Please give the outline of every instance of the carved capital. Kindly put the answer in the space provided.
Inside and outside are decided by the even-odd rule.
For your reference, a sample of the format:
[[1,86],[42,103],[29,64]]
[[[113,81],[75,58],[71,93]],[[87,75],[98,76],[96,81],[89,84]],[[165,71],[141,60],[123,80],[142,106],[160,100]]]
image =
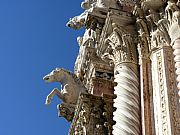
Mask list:
[[157,26],[157,30],[153,32],[152,31],[151,45],[151,49],[159,48],[160,47],[165,46],[169,46],[171,42],[171,40],[168,32],[169,28],[169,21],[166,19],[162,19],[158,21]]
[[107,58],[112,60],[116,66],[117,65],[120,63],[125,62],[130,62],[137,63],[137,59],[136,50],[135,44],[134,44],[132,36],[126,30],[121,27],[117,27],[116,24],[112,24],[113,28],[113,31],[110,35],[106,40],[106,43],[108,46],[105,53],[104,52],[103,59]]

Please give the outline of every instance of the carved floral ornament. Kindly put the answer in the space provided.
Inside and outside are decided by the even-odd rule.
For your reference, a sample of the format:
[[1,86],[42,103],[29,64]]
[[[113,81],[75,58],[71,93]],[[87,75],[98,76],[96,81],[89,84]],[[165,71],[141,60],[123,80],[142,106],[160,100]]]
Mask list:
[[166,19],[162,19],[158,21],[157,26],[157,30],[151,33],[152,36],[151,41],[151,49],[152,49],[163,46],[169,46],[171,42],[171,40],[168,32],[169,26],[169,21]]
[[123,28],[118,26],[114,23],[112,24],[113,28],[113,32],[110,35],[105,41],[105,45],[107,45],[106,49],[105,49],[103,54],[102,57],[103,60],[110,60],[110,62],[112,62],[112,60],[115,65],[119,64],[119,62],[132,62],[136,63],[137,62],[136,55],[136,49],[134,45],[132,40],[133,40],[130,34]]

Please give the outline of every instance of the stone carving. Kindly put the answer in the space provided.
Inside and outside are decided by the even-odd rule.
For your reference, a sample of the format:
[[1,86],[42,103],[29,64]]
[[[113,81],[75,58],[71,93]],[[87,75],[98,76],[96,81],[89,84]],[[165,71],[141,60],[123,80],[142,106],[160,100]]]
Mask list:
[[134,11],[134,15],[138,18],[136,18],[136,23],[138,27],[138,31],[139,35],[138,38],[138,43],[137,47],[139,56],[139,60],[140,80],[140,84],[141,108],[141,125],[142,135],[153,135],[152,127],[152,121],[153,117],[149,117],[153,115],[151,104],[152,99],[151,90],[151,74],[149,74],[151,69],[150,64],[151,64],[150,61],[149,56],[151,48],[150,36],[150,32],[148,27],[147,22],[142,9],[141,10],[140,6],[136,6]]
[[[167,119],[167,111],[166,111],[168,106],[166,100],[165,101],[166,94],[164,88],[164,81],[163,76],[164,78],[163,74],[162,61],[162,57],[160,53],[157,53],[157,59],[158,63],[157,61],[158,64],[157,64],[159,72],[157,73],[159,73],[158,77],[159,75],[159,79],[158,82],[159,80],[160,90],[160,105],[161,109],[160,107],[161,115],[162,126],[161,128],[163,129],[159,129],[162,131],[162,134],[166,135],[170,134],[170,131],[167,122],[168,124]],[[160,126],[159,124],[156,126]]]
[[154,32],[152,31],[156,30],[156,26],[158,22],[158,21],[160,18],[159,14],[157,13],[158,12],[152,9],[149,9],[151,10],[147,10],[149,11],[149,15],[146,16],[147,23],[149,27],[150,32]]
[[87,18],[89,12],[92,12],[93,6],[94,8],[97,2],[93,0],[87,0],[84,2],[82,2],[81,6],[86,10],[81,14],[72,18],[70,18],[69,22],[65,25],[76,30],[78,30],[82,27],[85,26]]
[[177,96],[177,92],[175,87],[176,83],[174,80],[175,80],[175,75],[174,68],[172,68],[173,64],[172,49],[170,46],[164,46],[159,49],[155,51],[151,54],[152,66],[152,70],[153,90],[154,115],[154,124],[156,129],[155,130],[156,134],[171,135],[178,135],[180,132],[178,131],[179,125],[178,126],[179,120],[179,114]]
[[70,18],[69,22],[66,24],[67,26],[76,30],[78,30],[85,25],[85,22],[89,11],[87,10],[86,9],[83,13],[78,16],[76,16],[72,18]]
[[175,69],[171,67],[173,66],[171,65],[174,65],[174,62],[171,56],[172,56],[172,51],[169,51],[167,54],[167,59],[168,63],[167,68],[169,75],[169,91],[168,89],[169,93],[168,93],[169,95],[170,103],[169,107],[170,105],[170,111],[172,114],[172,118],[171,116],[172,121],[173,122],[171,122],[173,126],[171,127],[174,127],[174,134],[180,134],[180,111],[178,110],[178,106],[180,106],[180,104],[178,102],[178,94],[176,88],[176,83],[174,82],[175,74]]
[[114,92],[117,96],[117,97],[114,101],[114,107],[116,107],[116,111],[112,114],[114,114],[113,120],[117,122],[116,123],[113,127],[113,134],[130,134],[139,135],[140,133],[140,102],[139,83],[138,74],[139,74],[137,66],[137,60],[136,49],[133,40],[131,36],[124,28],[120,27],[115,24],[112,24],[113,30],[113,31],[106,40],[106,43],[109,45],[105,52],[103,56],[103,59],[107,58],[112,60],[113,61],[115,66],[114,71],[115,82],[118,84],[114,87],[115,91]]
[[55,88],[51,91],[51,93],[47,96],[45,104],[48,105],[51,103],[52,98],[56,95],[62,100],[62,104],[59,104],[57,107],[58,111],[59,111],[58,115],[65,118],[68,121],[72,121],[74,114],[75,106],[77,102],[78,98],[81,93],[87,93],[87,90],[77,76],[71,72],[68,71],[62,68],[57,68],[43,78],[46,82],[60,82],[62,85],[62,90],[60,91],[59,89]]
[[144,20],[139,18],[136,22],[139,27],[139,42],[137,47],[138,47],[139,58],[146,57],[148,57],[149,52],[150,48],[149,42],[150,44],[150,38],[149,31],[147,25]]
[[145,11],[149,9],[149,8],[152,9],[157,10],[161,8],[167,1],[168,0],[144,0],[140,2],[142,6],[142,7]]
[[171,43],[173,50],[174,48],[174,53],[173,53],[175,56],[174,60],[175,62],[176,71],[177,77],[176,79],[178,83],[177,87],[180,91],[180,87],[179,70],[180,70],[179,61],[180,60],[179,57],[180,56],[179,53],[180,52],[179,49],[180,42],[179,44],[180,39],[179,41],[180,35],[180,10],[179,1],[169,1],[167,2],[168,4],[165,9],[166,17],[169,22],[169,30],[168,32],[171,39]]
[[[113,109],[112,111],[113,105],[112,107],[113,101],[113,96],[111,95],[104,95],[101,97],[88,94],[81,94],[81,96],[79,98],[75,112],[76,112],[70,129],[69,134],[70,135],[112,135],[112,129],[111,131],[112,125],[112,119],[107,119],[112,116]],[[107,104],[109,108],[104,107],[106,106]],[[106,116],[105,116],[102,114],[106,114]],[[107,126],[108,128],[104,127]]]
[[81,7],[85,9],[85,10],[89,9],[93,7],[95,7],[95,6],[97,2],[97,0],[86,0],[81,3]]
[[74,116],[75,106],[76,105],[72,104],[63,103],[58,105],[57,104],[57,108],[59,112],[58,113],[59,118],[60,117],[64,117],[67,121],[72,121]]
[[179,18],[180,20],[180,10],[176,3],[172,1],[169,1],[167,2],[168,4],[165,9],[166,17],[169,21],[170,23],[171,24],[175,22],[176,22],[180,23]]
[[115,80],[114,80],[117,84],[114,89],[115,89],[114,94],[118,95],[117,96],[117,97],[114,101],[114,107],[116,107],[117,108],[115,112],[113,113],[114,115],[113,120],[117,122],[116,123],[113,127],[113,134],[120,134],[124,135],[127,134],[140,135],[140,124],[141,126],[140,119],[140,100],[139,85],[138,72],[137,65],[130,63],[128,64],[122,64],[117,67],[116,66],[115,73]]
[[84,46],[95,48],[96,34],[96,33],[93,29],[89,28],[87,29],[86,30],[83,37],[78,37],[77,39],[78,43]]
[[85,0],[85,1],[81,3],[81,7],[85,9],[88,9],[93,7],[100,8],[110,8],[108,7],[114,8],[118,8],[118,0]]
[[133,42],[132,42],[133,40],[131,36],[127,31],[120,27],[116,27],[118,26],[116,24],[112,24],[113,28],[113,32],[111,34],[106,40],[106,44],[110,44],[109,45],[104,53],[102,57],[104,59],[108,59],[106,58],[113,60],[116,65],[116,63],[125,62],[137,62],[136,49]]
[[[99,13],[98,10],[101,10],[111,8],[119,9],[120,8],[118,4],[117,0],[84,0],[86,1],[82,2],[81,7],[85,9],[85,11],[81,14],[77,16],[76,16],[69,20],[69,21],[66,25],[69,27],[74,29],[77,30],[86,25],[87,17],[89,13],[97,15],[100,14],[102,14],[101,11]],[[95,11],[92,9],[96,8],[96,10]]]
[[170,36],[172,43],[172,45],[174,41],[178,38],[179,38],[180,32],[179,33],[180,29],[180,7],[178,5],[178,1],[177,3],[174,1],[168,1],[168,4],[165,9],[165,16],[166,18],[169,22],[169,30],[168,32]]
[[152,39],[151,43],[152,45],[151,49],[156,48],[163,45],[168,45],[166,46],[170,45],[171,41],[171,40],[168,33],[169,21],[166,19],[162,19],[158,21],[157,26],[157,30],[153,32],[152,31],[152,36],[151,40]]
[[[175,55],[174,59],[175,63],[176,71],[177,78],[176,79],[178,83],[177,88],[180,90],[180,39],[176,39],[178,40],[174,40],[176,41],[174,42],[172,48],[173,46],[174,51],[173,54]],[[180,91],[179,92],[179,97],[180,95]]]
[[136,17],[136,22],[138,29],[139,36],[138,37],[138,43],[137,47],[139,55],[139,63],[142,63],[142,58],[148,58],[151,45],[150,47],[150,37],[149,30],[146,20],[144,16],[144,14],[142,10],[139,6],[135,6],[134,13],[134,14],[137,18]]
[[76,76],[76,75],[71,72],[68,71],[62,68],[57,68],[43,78],[46,82],[60,82],[62,85],[62,89],[61,91],[56,88],[52,90],[52,92],[48,95],[46,100],[46,104],[50,104],[51,101],[54,96],[54,95],[58,94],[56,95],[65,103],[72,104],[76,104],[78,98],[80,93],[87,93],[87,90],[81,82]]
[[[46,104],[50,104],[51,100],[55,94],[64,102],[58,106],[59,115],[72,122],[71,128],[69,134],[72,135],[109,135],[113,134],[118,135],[120,134],[125,135],[133,134],[134,135],[180,135],[180,108],[177,99],[176,81],[177,79],[179,92],[180,90],[180,4],[180,0],[144,0],[140,1],[128,0],[84,0],[80,6],[86,10],[81,14],[71,19],[67,24],[67,26],[77,30],[83,27],[87,27],[83,37],[78,37],[77,40],[80,47],[78,56],[75,65],[75,72],[79,79],[74,74],[67,71],[61,75],[57,73],[57,78],[55,74],[61,70],[59,69],[55,70],[43,79],[48,80],[52,80],[62,82],[62,89],[61,91],[56,88],[47,96]],[[172,53],[172,48],[174,49],[175,63],[177,77],[175,80],[174,69],[174,65]],[[117,97],[112,98],[110,95],[104,96],[105,93],[112,94]],[[67,78],[69,73],[71,79]],[[90,94],[87,95],[87,89]],[[83,84],[78,80],[82,80]]]

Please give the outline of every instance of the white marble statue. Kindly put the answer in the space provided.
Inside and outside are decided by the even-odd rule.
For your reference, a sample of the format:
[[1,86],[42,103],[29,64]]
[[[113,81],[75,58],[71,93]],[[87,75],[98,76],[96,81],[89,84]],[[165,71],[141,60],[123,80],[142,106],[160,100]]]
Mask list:
[[70,18],[69,22],[65,25],[67,26],[76,30],[77,30],[84,26],[85,24],[86,19],[88,14],[88,10],[85,10],[83,13],[78,16],[76,16],[72,18]]
[[85,1],[81,3],[81,7],[87,10],[88,9],[93,8],[91,7],[104,8],[110,8],[108,7],[116,8],[118,3],[118,0],[85,0]]
[[93,12],[94,14],[93,9],[94,8],[104,9],[113,8],[119,8],[118,3],[117,5],[117,0],[85,0],[85,1],[81,3],[81,7],[85,9],[85,11],[81,14],[72,18],[70,18],[69,22],[65,25],[76,30],[80,29],[81,27],[85,26],[87,16],[89,12]]
[[73,73],[66,70],[62,68],[57,68],[43,78],[46,82],[60,82],[62,85],[62,89],[61,91],[56,88],[55,87],[47,97],[46,99],[46,103],[45,104],[47,105],[51,103],[52,98],[56,95],[65,103],[70,104],[76,104],[77,101],[80,94],[81,93],[87,93],[87,90],[77,76]]
[[89,9],[93,7],[95,7],[95,6],[97,2],[97,0],[86,0],[81,3],[81,7],[85,9],[85,10]]

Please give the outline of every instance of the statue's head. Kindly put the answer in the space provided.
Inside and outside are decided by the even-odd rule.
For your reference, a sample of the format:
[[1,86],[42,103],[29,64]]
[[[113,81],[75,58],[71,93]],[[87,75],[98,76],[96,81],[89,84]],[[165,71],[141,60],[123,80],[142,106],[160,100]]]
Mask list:
[[66,25],[68,27],[72,28],[76,30],[80,29],[82,26],[80,21],[78,21],[78,17],[76,15],[74,18],[70,18]]
[[47,82],[56,82],[61,81],[63,77],[64,77],[62,73],[63,73],[62,70],[64,69],[60,68],[57,68],[51,72],[43,77],[43,81],[44,80]]

